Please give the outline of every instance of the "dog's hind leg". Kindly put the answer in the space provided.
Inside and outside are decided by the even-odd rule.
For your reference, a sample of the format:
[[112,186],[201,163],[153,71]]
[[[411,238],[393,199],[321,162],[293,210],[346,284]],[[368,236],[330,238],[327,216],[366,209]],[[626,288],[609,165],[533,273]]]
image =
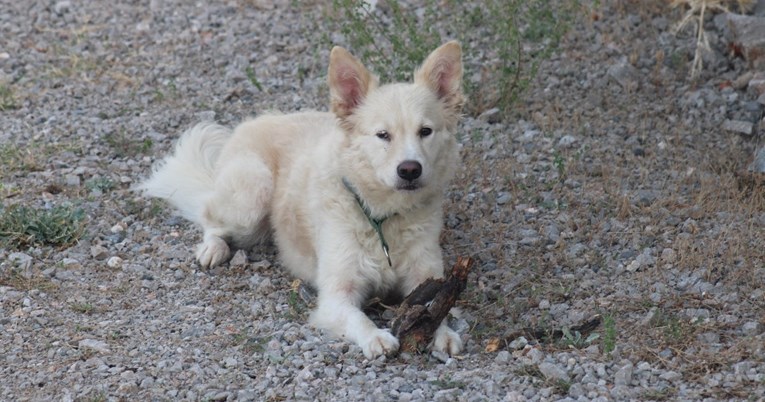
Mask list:
[[227,260],[231,254],[230,245],[241,247],[250,247],[263,236],[263,221],[269,212],[274,186],[272,172],[257,154],[253,153],[237,154],[233,159],[222,161],[215,177],[215,190],[206,203],[203,214],[204,238],[197,250],[196,257],[202,267],[213,267]]

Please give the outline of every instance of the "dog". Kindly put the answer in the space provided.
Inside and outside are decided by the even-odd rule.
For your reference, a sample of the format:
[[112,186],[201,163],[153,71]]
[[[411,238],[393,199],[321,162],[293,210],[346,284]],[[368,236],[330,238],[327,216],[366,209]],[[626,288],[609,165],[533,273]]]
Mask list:
[[[435,49],[414,73],[413,83],[378,84],[380,80],[347,51],[339,46],[331,49],[328,73],[331,111],[265,115],[240,123],[233,131],[212,122],[201,123],[183,133],[173,153],[157,165],[150,178],[139,186],[147,195],[167,200],[187,219],[200,225],[205,232],[195,255],[201,267],[213,267],[230,259],[232,249],[248,249],[271,235],[278,248],[281,262],[290,272],[318,289],[317,307],[310,316],[311,324],[357,343],[369,360],[398,350],[400,341],[387,330],[378,328],[360,308],[372,295],[406,295],[425,280],[445,276],[439,239],[442,228],[444,192],[460,160],[455,133],[464,101],[462,86],[463,69],[460,45],[453,40]],[[430,348],[453,355],[460,352],[463,344],[459,335],[443,322],[436,332]]]

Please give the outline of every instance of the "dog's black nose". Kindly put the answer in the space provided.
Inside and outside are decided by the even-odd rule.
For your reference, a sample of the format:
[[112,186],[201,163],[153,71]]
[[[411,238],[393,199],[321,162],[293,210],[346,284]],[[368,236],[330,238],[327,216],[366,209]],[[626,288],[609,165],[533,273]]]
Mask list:
[[398,165],[397,170],[399,177],[408,181],[412,181],[420,177],[422,173],[422,166],[419,162],[411,160],[407,160]]

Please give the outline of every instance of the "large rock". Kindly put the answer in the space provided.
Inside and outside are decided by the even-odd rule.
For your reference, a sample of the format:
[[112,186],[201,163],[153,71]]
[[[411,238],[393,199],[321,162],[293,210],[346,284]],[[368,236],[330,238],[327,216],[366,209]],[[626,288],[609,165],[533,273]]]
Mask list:
[[765,68],[765,18],[761,17],[742,15],[732,13],[727,15],[727,22],[733,36],[735,45],[740,49],[744,57],[756,68]]

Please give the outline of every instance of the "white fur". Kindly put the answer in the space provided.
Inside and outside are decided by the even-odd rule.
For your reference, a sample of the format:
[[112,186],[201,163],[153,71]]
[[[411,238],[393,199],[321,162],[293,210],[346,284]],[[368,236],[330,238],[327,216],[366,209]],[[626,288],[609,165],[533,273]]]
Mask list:
[[[203,267],[219,265],[230,257],[230,247],[247,248],[272,231],[283,263],[294,275],[313,284],[319,290],[318,305],[310,320],[316,325],[360,345],[367,359],[399,349],[399,341],[389,332],[379,328],[359,309],[370,296],[394,293],[405,296],[426,278],[443,276],[444,271],[439,239],[442,223],[442,195],[459,159],[454,133],[462,98],[459,82],[462,74],[459,46],[452,41],[433,52],[416,73],[415,83],[378,86],[376,78],[342,48],[332,49],[329,77],[333,113],[307,112],[283,115],[267,115],[241,123],[232,133],[218,125],[203,123],[184,133],[173,155],[168,156],[141,187],[149,195],[167,199],[188,219],[201,225],[205,232],[196,256]],[[393,265],[389,266],[379,239],[351,193],[342,185],[344,176],[353,185],[375,217],[390,216],[382,225]],[[436,333],[432,348],[454,354],[463,348],[460,337],[443,323]],[[404,161],[417,161],[422,167],[422,175],[412,182],[399,177],[397,168]],[[424,125],[432,129],[432,134],[422,137],[419,133]],[[383,130],[391,135],[387,141],[376,136]]]

